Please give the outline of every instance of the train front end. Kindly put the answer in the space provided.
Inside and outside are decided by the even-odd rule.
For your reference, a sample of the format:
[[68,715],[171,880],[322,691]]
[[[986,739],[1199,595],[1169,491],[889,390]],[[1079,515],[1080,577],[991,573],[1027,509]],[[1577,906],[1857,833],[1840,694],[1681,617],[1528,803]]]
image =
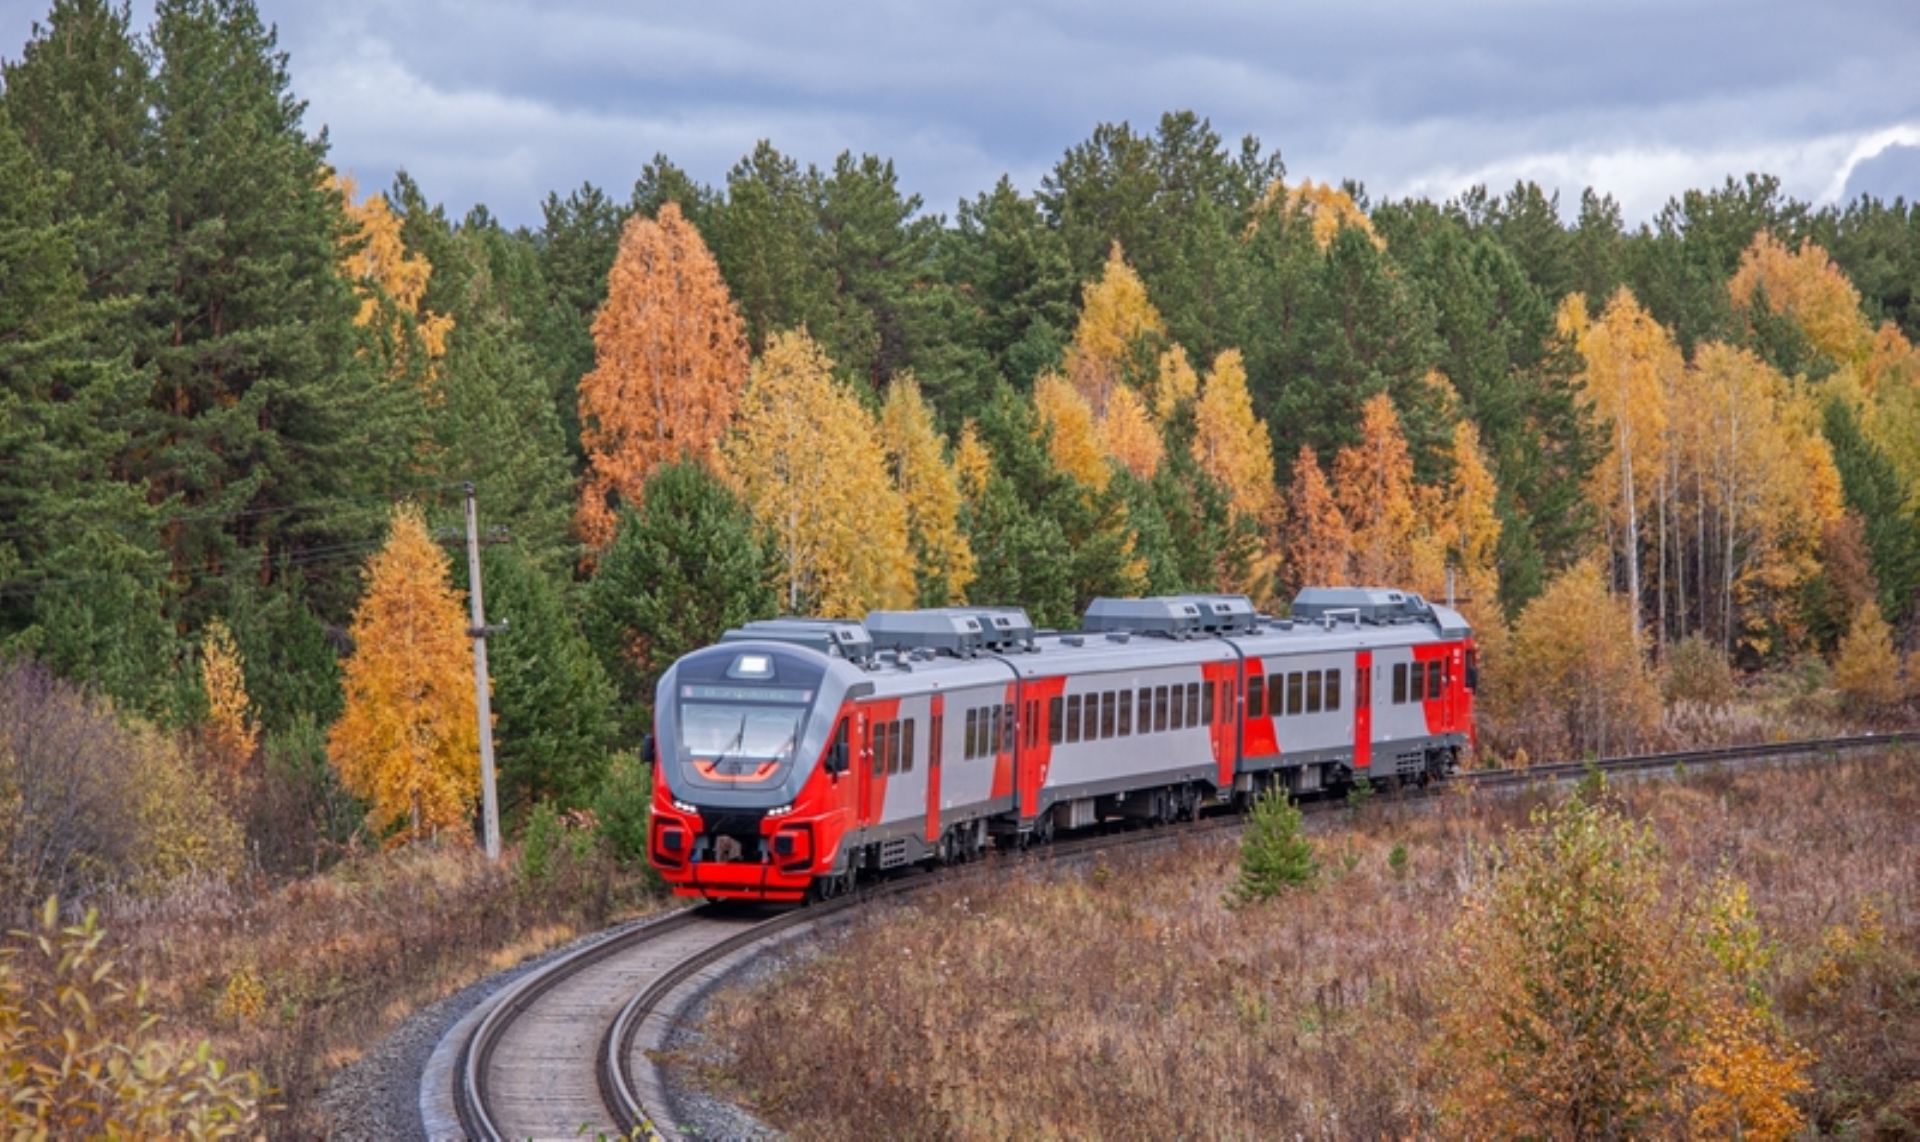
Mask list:
[[864,634],[858,627],[808,622],[806,630],[826,636],[810,644],[757,637],[756,622],[720,644],[685,656],[667,671],[657,687],[653,738],[654,791],[649,859],[677,895],[776,902],[803,900],[817,877],[832,873],[852,803],[846,794],[847,742],[839,714],[859,671],[834,652],[842,634],[849,641]]

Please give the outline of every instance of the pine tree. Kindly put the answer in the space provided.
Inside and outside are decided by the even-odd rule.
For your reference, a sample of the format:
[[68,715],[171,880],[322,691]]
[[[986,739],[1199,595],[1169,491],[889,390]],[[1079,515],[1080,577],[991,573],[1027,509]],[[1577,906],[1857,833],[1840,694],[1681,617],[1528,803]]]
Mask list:
[[327,753],[348,789],[368,803],[374,831],[398,844],[445,832],[454,841],[470,841],[470,817],[479,794],[477,706],[473,682],[473,659],[461,597],[450,581],[445,556],[431,539],[420,511],[404,504],[394,510],[388,543],[365,568],[366,591],[355,612],[351,629],[355,649],[344,665],[346,708],[328,734]]
[[[181,607],[187,620],[205,608],[211,586],[194,578],[240,568],[269,574],[276,558],[368,539],[379,527],[372,513],[345,504],[319,513],[287,511],[292,505],[341,500],[362,488],[402,486],[422,435],[420,395],[409,386],[385,385],[355,359],[357,299],[335,267],[347,225],[339,195],[328,184],[324,138],[309,138],[300,127],[305,106],[291,95],[285,56],[250,0],[162,0],[153,29],[153,175],[166,220],[154,254],[153,286],[138,306],[145,336],[134,358],[152,369],[151,418],[137,450],[151,500],[175,503],[202,522],[168,529],[167,544],[175,575],[194,585]],[[332,603],[345,604],[349,584],[316,576]]]
[[784,562],[784,605],[792,612],[855,617],[871,609],[908,607],[915,591],[905,506],[887,475],[875,419],[845,385],[833,378],[831,362],[804,331],[775,336],[753,370],[735,428],[721,447],[726,476],[772,539]]
[[581,535],[593,547],[603,546],[611,537],[614,504],[637,497],[652,469],[679,458],[705,459],[728,426],[747,378],[748,362],[743,328],[715,263],[697,232],[682,216],[676,203],[667,203],[656,220],[637,215],[628,222],[611,273],[607,300],[593,323],[597,366],[580,382],[582,440],[589,456],[589,473],[582,492],[579,520]]
[[1823,429],[1839,474],[1847,506],[1863,521],[1883,613],[1901,622],[1911,613],[1920,584],[1920,517],[1911,506],[1896,470],[1880,448],[1866,437],[1851,406],[1837,395],[1825,405]]
[[46,171],[12,125],[11,101],[0,107],[0,457],[0,591],[0,647],[31,655],[69,678],[98,687],[131,711],[158,715],[171,703],[175,660],[183,649],[163,612],[165,568],[144,488],[123,473],[144,385],[117,349],[109,348],[110,305],[90,299],[69,224],[56,222],[62,175]]
[[[616,725],[614,686],[581,631],[553,571],[542,569],[524,544],[516,541],[482,549],[482,576],[489,621],[508,628],[489,638],[488,652],[497,770],[502,812],[518,816],[544,800],[571,807],[586,806],[604,774]],[[455,585],[465,589],[465,575],[455,575]]]
[[1283,790],[1270,789],[1255,798],[1242,839],[1239,877],[1229,899],[1233,905],[1243,906],[1268,900],[1289,888],[1307,886],[1317,878],[1319,869],[1311,840],[1300,834],[1302,815]]
[[777,555],[757,537],[753,517],[727,486],[702,465],[683,460],[657,469],[635,510],[631,508],[595,564],[595,576],[581,588],[581,627],[617,691],[625,739],[635,742],[644,730],[643,713],[652,708],[654,683],[681,654],[716,642],[727,629],[776,614],[780,600],[773,587],[780,573]]
[[923,606],[942,606],[963,601],[974,574],[973,554],[959,523],[962,494],[958,475],[946,462],[943,443],[914,378],[910,374],[891,381],[880,421],[880,431],[892,473],[906,510],[914,563],[917,601]]

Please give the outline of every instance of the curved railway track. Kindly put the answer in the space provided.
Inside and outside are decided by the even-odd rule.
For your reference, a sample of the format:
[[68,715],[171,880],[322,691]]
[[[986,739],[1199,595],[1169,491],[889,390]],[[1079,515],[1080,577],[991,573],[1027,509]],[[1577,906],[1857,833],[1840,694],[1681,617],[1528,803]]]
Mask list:
[[[908,875],[814,907],[777,912],[735,905],[702,905],[619,929],[526,975],[452,1030],[435,1056],[451,1063],[430,1067],[422,1080],[423,1125],[431,1138],[507,1139],[592,1137],[657,1138],[665,1107],[662,1088],[645,1052],[665,1040],[690,985],[769,944],[801,933],[830,917],[873,900],[908,893],[938,882],[934,876]],[[1452,783],[1492,788],[1575,780],[1593,771],[1627,773],[1893,747],[1908,740],[1902,735],[1876,735],[1738,746],[1459,774]],[[1239,825],[1237,816],[1203,818],[1195,825],[1099,834],[1046,846],[1046,856],[1057,860],[1120,846],[1160,842]],[[976,875],[987,866],[947,870],[949,875]]]

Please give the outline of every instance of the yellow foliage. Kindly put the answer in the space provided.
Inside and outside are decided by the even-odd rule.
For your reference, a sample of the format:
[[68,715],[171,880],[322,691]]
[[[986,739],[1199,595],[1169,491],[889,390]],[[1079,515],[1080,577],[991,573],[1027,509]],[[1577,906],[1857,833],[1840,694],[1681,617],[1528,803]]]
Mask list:
[[1603,517],[1612,521],[1609,533],[1617,543],[1617,557],[1629,572],[1628,600],[1635,627],[1640,627],[1638,615],[1642,561],[1647,557],[1640,539],[1645,520],[1657,501],[1667,462],[1669,409],[1684,369],[1683,357],[1669,332],[1640,307],[1624,285],[1615,293],[1598,321],[1588,320],[1583,295],[1571,294],[1563,302],[1556,322],[1561,335],[1570,339],[1584,360],[1584,391],[1598,421],[1611,425],[1609,453],[1595,468],[1588,487],[1588,497]]
[[[959,522],[962,494],[959,474],[945,462],[943,442],[916,381],[908,374],[892,380],[880,422],[881,435],[906,512],[918,583],[922,583],[922,602],[930,606],[964,602],[966,589],[975,576],[974,555]],[[927,597],[926,586],[939,583],[939,598]]]
[[1227,491],[1233,514],[1256,521],[1264,534],[1277,524],[1280,511],[1268,426],[1253,411],[1244,362],[1240,350],[1226,350],[1215,359],[1196,409],[1195,457],[1204,472]]
[[1724,609],[1723,626],[1745,632],[1744,641],[1764,651],[1766,633],[1780,629],[1797,638],[1801,589],[1820,571],[1819,552],[1823,534],[1845,512],[1840,481],[1812,399],[1750,352],[1710,342],[1699,347],[1676,396],[1689,414],[1675,420],[1671,432],[1680,487],[1696,490],[1695,502],[1679,504],[1681,531],[1704,526],[1715,534],[1722,571]]
[[202,653],[202,684],[209,706],[207,737],[215,755],[230,775],[237,777],[251,760],[258,744],[258,733],[245,686],[243,663],[232,633],[217,617],[208,623]]
[[1767,307],[1773,314],[1789,316],[1802,330],[1810,343],[1842,366],[1864,361],[1872,347],[1873,335],[1860,310],[1859,294],[1821,247],[1807,239],[1795,253],[1765,230],[1760,230],[1742,255],[1740,266],[1728,284],[1735,308],[1750,309],[1758,292],[1764,290]]
[[[358,188],[350,175],[336,176],[335,186],[344,197],[346,214],[356,229],[342,241],[355,249],[341,260],[342,275],[351,283],[362,301],[354,323],[365,328],[379,321],[383,299],[414,321],[423,352],[432,361],[445,355],[447,338],[455,323],[450,315],[428,312],[421,307],[434,268],[424,256],[406,250],[401,234],[401,220],[395,216],[383,194],[375,193],[356,206],[354,198]],[[404,371],[404,358],[395,363],[396,372]],[[396,342],[404,343],[395,328]]]
[[1126,262],[1119,242],[1114,242],[1100,278],[1084,285],[1083,307],[1067,357],[1067,373],[1096,416],[1104,416],[1111,389],[1127,380],[1129,369],[1145,339],[1163,337],[1166,331],[1163,319],[1148,298],[1144,283]]
[[1363,232],[1377,249],[1385,250],[1386,243],[1375,231],[1368,217],[1345,191],[1330,184],[1317,184],[1308,179],[1287,191],[1288,211],[1311,220],[1313,238],[1321,250],[1327,250],[1342,228],[1353,227]]
[[1920,357],[1898,326],[1886,320],[1875,334],[1861,371],[1862,383],[1869,394],[1900,387],[1910,388],[1920,381]]
[[1070,476],[1083,486],[1097,492],[1105,489],[1111,477],[1092,409],[1084,396],[1068,380],[1049,370],[1036,379],[1034,399],[1040,429],[1047,434],[1050,451],[1056,469]]
[[1351,558],[1352,535],[1311,447],[1303,444],[1292,468],[1283,534],[1283,546],[1287,584],[1294,589],[1309,586],[1337,586],[1349,584],[1348,566]]
[[1333,495],[1353,535],[1352,577],[1363,585],[1393,586],[1410,582],[1415,571],[1413,543],[1418,522],[1411,455],[1390,397],[1382,392],[1363,403],[1360,443],[1342,449],[1334,460]]
[[1500,615],[1498,549],[1502,526],[1496,507],[1498,484],[1480,444],[1477,426],[1464,419],[1456,424],[1451,455],[1453,471],[1442,506],[1443,518],[1437,530],[1445,536],[1462,610],[1477,628]]
[[1884,618],[1877,601],[1869,598],[1858,610],[1848,632],[1840,641],[1832,679],[1836,688],[1851,707],[1867,713],[1882,711],[1898,703],[1903,695],[1900,660],[1893,645],[1891,628]]
[[977,424],[969,417],[963,424],[955,450],[955,468],[961,489],[968,500],[976,500],[984,494],[994,472],[992,454],[979,437]]
[[1122,384],[1114,387],[1109,397],[1105,416],[1098,427],[1105,453],[1144,481],[1153,478],[1164,455],[1164,446],[1159,432],[1138,392],[1129,385]]
[[[1786,1138],[1803,1124],[1789,1097],[1807,1089],[1805,1053],[1783,1041],[1769,1012],[1748,998],[1754,950],[1764,946],[1741,889],[1706,904],[1662,891],[1662,856],[1645,829],[1607,809],[1577,801],[1536,814],[1531,831],[1510,836],[1490,880],[1467,901],[1450,936],[1452,956],[1436,973],[1443,1033],[1435,1048],[1448,1082],[1442,1112],[1455,1131],[1486,1137],[1633,1137],[1695,1132],[1704,1137]],[[1750,954],[1744,959],[1723,954],[1730,944]]]
[[1176,344],[1161,353],[1157,364],[1153,397],[1154,414],[1163,422],[1170,420],[1184,404],[1197,399],[1200,382],[1184,348]]
[[143,893],[156,894],[178,880],[193,875],[227,878],[238,876],[245,866],[245,833],[223,801],[213,776],[197,767],[183,750],[184,740],[147,724],[129,726],[137,751],[129,800],[138,825],[133,886]]
[[191,1049],[168,1044],[159,1032],[160,1016],[150,1009],[145,985],[124,982],[94,911],[77,925],[61,926],[56,901],[49,898],[33,930],[12,934],[12,947],[0,955],[0,1076],[5,1076],[5,1097],[0,1099],[0,1134],[16,1139],[77,1138],[147,1139],[240,1137],[257,1131],[265,1086],[253,1071],[230,1075],[204,1040]]
[[749,374],[749,355],[744,329],[712,253],[676,204],[662,205],[656,220],[638,214],[626,223],[608,282],[608,297],[594,319],[595,368],[580,381],[581,440],[589,462],[576,523],[581,535],[592,547],[604,546],[614,535],[616,499],[638,506],[646,479],[660,466],[686,458],[707,461],[731,421]]
[[472,651],[461,593],[451,585],[444,555],[431,539],[419,509],[405,503],[394,508],[388,541],[365,570],[366,589],[350,625],[354,649],[344,666],[345,710],[328,734],[328,755],[347,789],[369,803],[373,826],[397,844],[446,831],[449,840],[470,842],[470,816],[479,792],[477,701],[474,688]]
[[909,547],[907,509],[888,475],[878,425],[856,396],[832,376],[832,363],[804,330],[776,334],[753,369],[734,428],[721,445],[723,473],[774,540],[784,559],[785,603],[791,611],[857,617],[872,609],[899,609],[913,605],[913,557]]
[[1534,755],[1555,759],[1589,755],[1608,756],[1638,749],[1658,725],[1661,709],[1658,689],[1642,654],[1639,632],[1634,627],[1626,600],[1609,594],[1600,565],[1590,560],[1562,574],[1525,608],[1514,627],[1506,654],[1508,667],[1490,679],[1486,695],[1491,711],[1516,727],[1513,736]]

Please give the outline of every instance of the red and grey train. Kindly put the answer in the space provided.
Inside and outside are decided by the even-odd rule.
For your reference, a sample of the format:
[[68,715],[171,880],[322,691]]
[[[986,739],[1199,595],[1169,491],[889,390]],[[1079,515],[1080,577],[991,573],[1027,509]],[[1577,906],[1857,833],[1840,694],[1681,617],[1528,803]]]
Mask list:
[[1244,596],[1210,595],[1094,600],[1078,632],[1035,632],[1019,609],[975,607],[872,613],[863,622],[802,619],[756,621],[677,661],[660,680],[648,756],[656,764],[650,859],[679,895],[790,902],[844,891],[862,874],[918,862],[971,859],[992,843],[1020,843],[1114,819],[1173,820],[1277,786],[1295,794],[1338,789],[1355,781],[1423,781],[1449,773],[1470,741],[1477,672],[1471,629],[1457,612],[1401,590],[1311,587],[1298,595],[1288,619],[1259,615]]

